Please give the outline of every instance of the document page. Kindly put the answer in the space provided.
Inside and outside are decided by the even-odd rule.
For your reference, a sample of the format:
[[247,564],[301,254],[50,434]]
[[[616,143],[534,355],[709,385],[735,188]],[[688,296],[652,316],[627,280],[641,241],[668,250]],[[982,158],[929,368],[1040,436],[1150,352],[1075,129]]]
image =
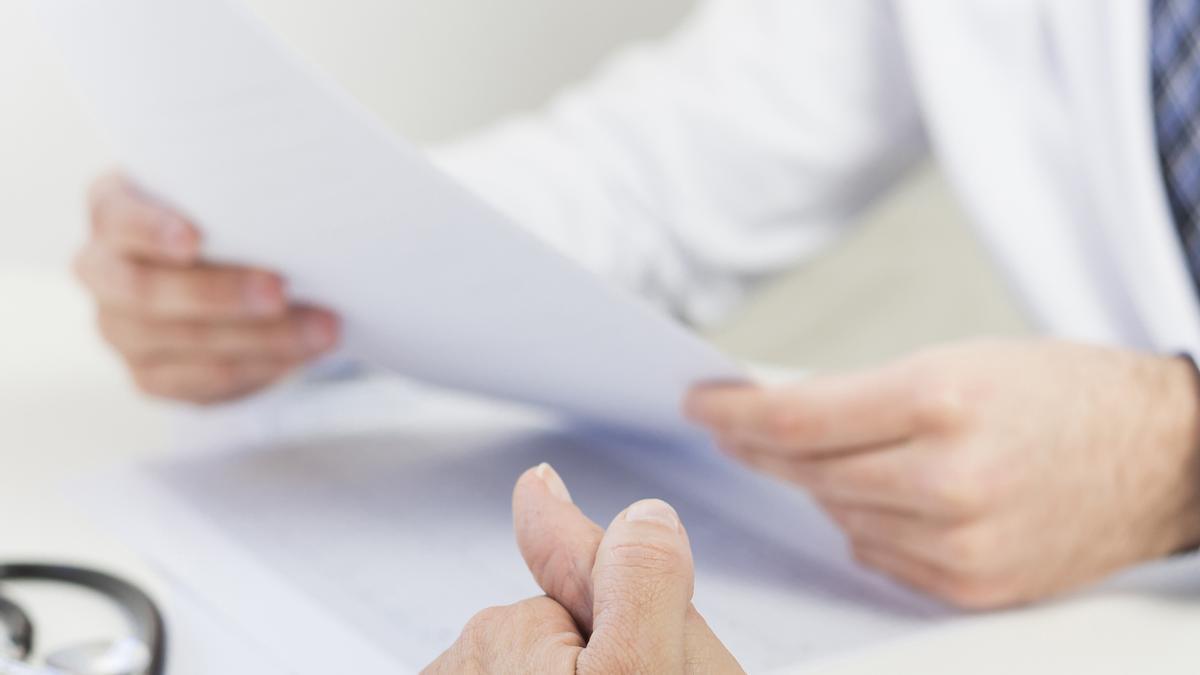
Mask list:
[[149,193],[180,210],[203,228],[205,254],[212,259],[250,264],[283,272],[295,297],[335,309],[344,318],[347,353],[432,383],[543,405],[610,425],[681,435],[690,430],[678,411],[685,388],[700,380],[740,378],[740,370],[721,354],[674,323],[573,264],[434,169],[416,149],[394,135],[342,91],[303,65],[235,0],[39,0],[33,4],[61,46],[68,65],[124,169]]
[[[368,381],[296,389],[263,409],[258,403],[208,419],[215,433],[174,459],[126,469],[73,488],[91,514],[115,529],[197,602],[208,603],[213,620],[256,646],[255,659],[277,664],[279,672],[319,675],[342,671],[370,675],[417,671],[450,645],[473,614],[488,606],[512,603],[540,593],[522,562],[512,534],[510,503],[512,486],[523,471],[546,460],[555,466],[586,515],[602,525],[638,498],[661,497],[675,505],[690,535],[696,567],[695,605],[748,672],[822,672],[822,666],[906,637],[959,629],[976,618],[960,615],[854,564],[839,533],[798,489],[768,480],[706,453],[666,448],[647,453],[644,443],[567,431],[542,411],[432,393],[378,378]],[[1058,612],[1056,605],[1150,594],[1175,598],[1195,595],[1197,561],[1183,556],[1130,571],[1086,592],[1019,612]]]
[[[474,612],[541,594],[522,562],[513,537],[510,501],[515,479],[526,469],[548,460],[561,473],[578,505],[596,522],[606,524],[629,503],[651,496],[670,500],[687,526],[697,568],[695,604],[748,671],[758,673],[840,655],[929,626],[948,616],[942,608],[853,565],[838,534],[797,490],[766,481],[724,461],[696,462],[697,454],[664,448],[654,452],[616,438],[582,437],[532,413],[436,396],[398,409],[394,428],[354,434],[302,432],[306,438],[255,441],[202,449],[179,459],[140,468],[133,475],[102,481],[102,491],[89,499],[89,509],[130,534],[131,542],[197,595],[214,602],[230,624],[253,636],[296,673],[335,673],[337,655],[355,654],[345,665],[361,675],[419,669],[449,646]],[[334,653],[333,661],[321,661],[324,649]],[[347,390],[347,401],[362,400]]]

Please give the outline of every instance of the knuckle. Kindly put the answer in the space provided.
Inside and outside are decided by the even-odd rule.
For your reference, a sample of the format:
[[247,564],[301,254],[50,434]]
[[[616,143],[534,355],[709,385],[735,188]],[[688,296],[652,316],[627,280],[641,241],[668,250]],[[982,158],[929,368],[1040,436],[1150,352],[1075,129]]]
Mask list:
[[167,381],[158,370],[151,367],[142,366],[131,362],[130,367],[131,374],[135,387],[144,393],[152,396],[161,397],[171,396],[173,393],[167,385]]
[[977,574],[984,569],[997,552],[998,540],[989,529],[980,527],[969,527],[951,531],[945,535],[941,547],[950,567],[971,575]]
[[874,557],[872,551],[864,542],[853,540],[850,543],[850,552],[853,559],[856,563],[865,567],[874,567],[873,563]]
[[828,476],[824,479],[828,486],[832,488],[838,485],[850,485],[869,490],[876,490],[885,489],[897,482],[896,471],[890,468],[875,462],[868,462],[864,461],[836,469],[836,464],[830,464],[830,470],[825,472]]
[[294,361],[280,361],[278,362],[266,362],[253,365],[239,371],[238,384],[239,388],[251,387],[256,388],[264,388],[269,386],[285,375],[299,364]]
[[500,608],[493,607],[483,610],[472,617],[464,627],[454,647],[459,658],[464,662],[459,665],[468,666],[468,672],[487,672],[487,655],[490,643],[494,642],[494,634],[498,627],[503,625],[505,612]]
[[158,278],[152,269],[141,265],[122,260],[115,270],[118,284],[123,289],[128,299],[138,308],[147,309],[152,305],[155,299],[158,285]]
[[207,405],[221,400],[236,389],[237,374],[230,364],[213,364],[201,370],[166,366],[139,361],[138,357],[126,355],[126,359],[136,388],[149,396],[201,405]]
[[982,509],[982,500],[970,485],[960,480],[949,480],[941,479],[931,493],[937,507],[943,514],[951,516],[968,517],[978,514]]
[[525,637],[535,638],[553,633],[555,628],[572,622],[570,615],[559,603],[545,596],[540,596],[523,601],[511,606],[509,619],[505,625],[510,630],[530,634]]
[[469,644],[478,644],[486,641],[489,636],[499,627],[504,625],[509,618],[510,610],[506,607],[489,607],[477,613],[467,622],[462,634],[465,641]]
[[568,603],[576,602],[586,597],[590,586],[590,574],[585,585],[574,556],[565,546],[540,548],[528,559],[529,567],[550,596]]
[[214,341],[214,331],[212,325],[199,321],[187,321],[177,324],[173,329],[176,333],[176,339],[182,344],[191,349],[197,349],[208,345]]
[[647,576],[667,576],[682,575],[686,564],[685,555],[677,548],[668,544],[649,541],[619,544],[610,549],[607,566],[638,571]]
[[838,528],[848,535],[855,531],[856,527],[856,516],[850,513],[848,509],[824,503],[817,499],[818,504],[828,520],[836,524]]
[[598,560],[597,572],[614,574],[623,579],[623,583],[606,587],[600,597],[595,598],[595,604],[610,604],[629,609],[630,616],[639,616],[659,602],[660,596],[670,587],[691,582],[683,570],[683,556],[668,546],[653,544],[630,544],[616,546]]
[[917,425],[922,428],[945,430],[957,428],[963,424],[967,413],[967,405],[960,385],[953,379],[936,370],[919,374],[915,381],[914,402],[913,411]]
[[792,439],[802,435],[808,437],[819,438],[825,435],[825,425],[820,417],[805,413],[803,409],[785,398],[777,398],[768,403],[764,421],[766,434],[773,438],[783,440]]
[[928,483],[926,489],[937,509],[945,515],[968,517],[977,516],[986,509],[993,491],[995,477],[977,460],[966,450],[944,458],[927,471],[926,478]]
[[269,331],[263,340],[265,348],[273,353],[298,356],[304,353],[303,328],[298,322],[288,322],[277,329]]
[[610,549],[608,554],[598,558],[597,563],[599,570],[615,573],[626,581],[620,585],[609,588],[603,601],[615,606],[623,606],[636,615],[659,599],[659,595],[677,586],[691,583],[690,570],[684,553],[670,546],[657,543],[647,542],[619,545]]
[[193,301],[210,308],[217,309],[233,309],[239,307],[241,303],[241,290],[242,280],[239,274],[223,269],[214,269],[188,277],[187,290]]
[[594,657],[588,667],[579,669],[579,673],[600,673],[622,675],[628,675],[657,672],[655,665],[647,662],[643,654],[644,650],[639,643],[637,637],[624,631],[614,631],[606,634],[604,644],[596,647],[588,646],[589,651],[595,649]]
[[237,365],[230,363],[220,363],[213,366],[208,376],[207,390],[210,396],[219,397],[235,390],[241,386],[242,376],[241,370]]
[[832,493],[836,493],[838,481],[829,463],[823,462],[796,462],[789,470],[787,476],[790,480],[807,490],[819,500]]
[[1007,584],[980,576],[959,574],[948,578],[940,593],[942,599],[959,609],[970,611],[979,611],[997,609],[1015,604],[1015,597]]
[[848,509],[835,515],[835,520],[847,533],[860,534],[868,530],[872,524],[871,519],[872,517],[865,512],[851,509]]
[[787,438],[793,436],[801,426],[801,421],[798,413],[786,405],[774,404],[769,407],[765,417],[765,430],[768,435],[774,438]]

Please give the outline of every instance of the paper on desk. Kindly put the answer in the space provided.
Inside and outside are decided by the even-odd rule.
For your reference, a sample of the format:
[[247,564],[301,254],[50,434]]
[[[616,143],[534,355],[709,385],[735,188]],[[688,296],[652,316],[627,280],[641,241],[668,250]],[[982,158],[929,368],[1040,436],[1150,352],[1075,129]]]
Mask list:
[[[347,671],[368,675],[417,671],[453,642],[469,618],[484,607],[512,603],[539,593],[514,543],[510,506],[513,483],[524,469],[549,460],[567,481],[576,503],[596,522],[605,523],[636,499],[655,496],[672,502],[687,526],[697,569],[695,604],[748,672],[759,673],[834,657],[939,624],[946,610],[853,565],[841,537],[802,494],[753,475],[717,457],[689,455],[679,448],[646,453],[627,441],[568,434],[542,414],[454,397],[425,396],[404,406],[389,428],[362,433],[306,433],[304,438],[270,440],[255,434],[248,446],[230,437],[207,449],[112,476],[72,491],[85,496],[87,510],[124,531],[133,545],[217,610],[225,622],[253,639],[269,655],[300,675]],[[339,409],[387,399],[365,381],[339,390],[291,390],[288,395],[315,396],[323,406]]]
[[141,186],[203,225],[206,256],[281,270],[296,297],[336,309],[344,317],[346,351],[383,366],[442,385],[544,405],[605,423],[671,433],[688,428],[677,410],[686,387],[700,380],[738,378],[740,369],[702,341],[563,258],[436,171],[412,146],[397,138],[335,86],[303,68],[265,28],[231,0],[39,0],[34,4],[63,48],[69,66],[126,169]]

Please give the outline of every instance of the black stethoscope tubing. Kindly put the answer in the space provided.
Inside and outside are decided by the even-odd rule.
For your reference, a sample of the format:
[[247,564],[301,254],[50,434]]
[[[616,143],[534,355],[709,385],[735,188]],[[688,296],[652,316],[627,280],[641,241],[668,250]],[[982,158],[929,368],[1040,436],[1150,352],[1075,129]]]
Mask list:
[[0,595],[0,625],[4,625],[6,634],[5,638],[15,653],[10,655],[21,660],[27,659],[32,650],[33,640],[33,626],[29,617],[21,607]]
[[[149,661],[143,675],[163,675],[165,668],[166,644],[166,630],[162,614],[152,599],[140,589],[127,581],[100,571],[63,565],[30,563],[0,564],[0,583],[12,581],[47,581],[64,583],[92,590],[107,597],[123,610],[133,624],[138,635],[149,651]],[[26,658],[32,650],[34,638],[34,627],[27,614],[16,604],[0,596],[0,620],[6,627],[10,641],[18,651],[17,658]]]

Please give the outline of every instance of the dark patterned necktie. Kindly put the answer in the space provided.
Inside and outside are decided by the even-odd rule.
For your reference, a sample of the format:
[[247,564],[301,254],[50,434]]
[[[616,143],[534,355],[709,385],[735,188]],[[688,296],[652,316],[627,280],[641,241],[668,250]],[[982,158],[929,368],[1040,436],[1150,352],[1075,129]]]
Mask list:
[[1164,178],[1172,212],[1194,281],[1200,290],[1200,0],[1152,0],[1152,83],[1159,154]]

